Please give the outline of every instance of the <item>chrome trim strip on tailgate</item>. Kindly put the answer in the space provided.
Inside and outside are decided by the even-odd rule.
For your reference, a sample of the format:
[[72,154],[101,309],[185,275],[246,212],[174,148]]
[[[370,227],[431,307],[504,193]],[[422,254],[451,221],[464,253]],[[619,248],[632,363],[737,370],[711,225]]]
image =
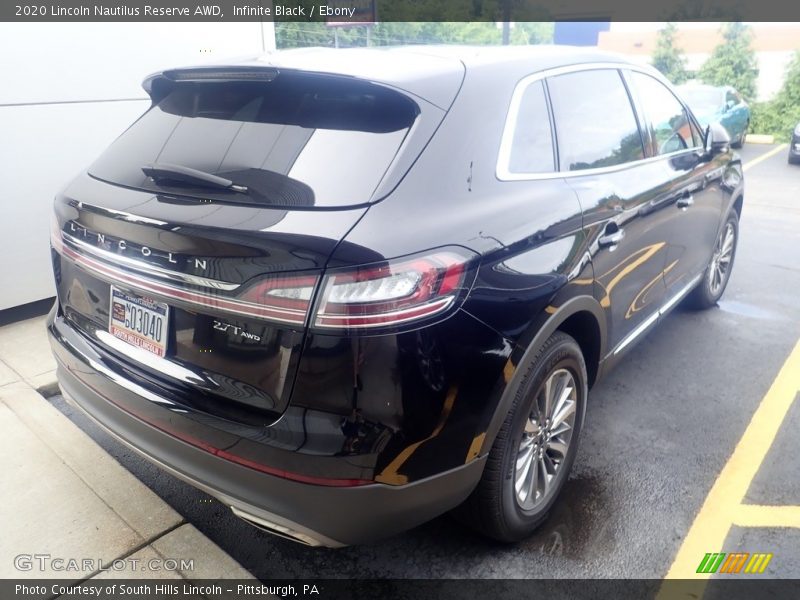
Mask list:
[[62,231],[61,235],[64,240],[77,247],[81,252],[93,255],[108,262],[121,264],[131,269],[147,274],[153,274],[177,281],[210,288],[231,291],[239,288],[240,284],[233,283],[177,272],[143,262],[98,248],[80,240]]
[[111,265],[92,257],[82,254],[56,237],[55,232],[50,242],[57,251],[80,267],[107,282],[121,284],[145,294],[153,294],[159,297],[178,301],[197,307],[215,310],[247,317],[263,319],[295,326],[303,326],[307,320],[308,311],[284,307],[278,308],[223,296],[180,288],[170,284],[146,278]]

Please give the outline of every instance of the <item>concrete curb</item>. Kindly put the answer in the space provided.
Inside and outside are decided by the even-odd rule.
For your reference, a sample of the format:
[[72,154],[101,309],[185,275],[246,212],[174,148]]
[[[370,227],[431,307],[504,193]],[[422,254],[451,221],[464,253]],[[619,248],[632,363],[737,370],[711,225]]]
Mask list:
[[748,134],[745,139],[745,143],[754,144],[773,144],[775,143],[773,135],[759,134]]
[[[225,578],[254,579],[248,572],[129,472],[33,388],[55,384],[55,371],[50,369],[37,373],[50,365],[43,359],[52,360],[42,318],[0,327],[0,451],[4,482],[0,492],[0,521],[9,524],[0,540],[0,578],[60,577],[77,581],[95,577],[110,578],[131,577],[193,579]],[[21,571],[15,569],[14,558],[20,553],[93,560],[92,566],[68,572],[50,567]],[[149,565],[151,560],[178,560],[179,568],[154,570]],[[111,564],[121,559],[143,559],[122,569],[110,569]],[[10,348],[25,342],[19,354],[10,354]],[[193,561],[190,567],[180,561]]]

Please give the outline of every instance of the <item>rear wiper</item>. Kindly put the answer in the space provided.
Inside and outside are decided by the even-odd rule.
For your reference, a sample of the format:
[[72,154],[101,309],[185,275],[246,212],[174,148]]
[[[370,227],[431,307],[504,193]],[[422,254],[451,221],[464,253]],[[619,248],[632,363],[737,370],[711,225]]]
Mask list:
[[247,186],[237,184],[231,180],[202,171],[179,165],[167,163],[152,163],[141,168],[142,172],[147,176],[152,178],[156,183],[167,182],[173,182],[208,188],[217,188],[245,194],[249,191]]

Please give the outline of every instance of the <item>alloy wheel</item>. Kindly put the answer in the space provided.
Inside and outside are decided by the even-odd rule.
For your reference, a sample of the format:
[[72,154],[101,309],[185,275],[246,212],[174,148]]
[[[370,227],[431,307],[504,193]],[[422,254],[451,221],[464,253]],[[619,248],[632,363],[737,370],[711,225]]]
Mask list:
[[523,509],[530,510],[545,501],[551,489],[555,489],[555,479],[559,474],[561,466],[566,459],[574,428],[576,415],[578,387],[572,373],[565,369],[559,369],[551,373],[537,393],[531,412],[526,422],[517,454],[515,467],[514,486],[517,503]]
[[735,243],[735,231],[734,226],[728,222],[719,237],[712,258],[708,273],[708,284],[711,295],[715,297],[719,294],[729,277]]

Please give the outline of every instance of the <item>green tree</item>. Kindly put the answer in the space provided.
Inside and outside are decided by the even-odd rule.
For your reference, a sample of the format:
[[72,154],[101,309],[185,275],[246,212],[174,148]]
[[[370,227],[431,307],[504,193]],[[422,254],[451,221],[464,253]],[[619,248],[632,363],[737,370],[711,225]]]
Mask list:
[[658,32],[656,47],[652,59],[652,65],[674,84],[678,85],[684,82],[689,78],[686,69],[686,60],[681,51],[675,44],[675,37],[677,32],[677,28],[674,23],[667,23],[665,27]]
[[517,22],[511,33],[511,44],[552,44],[554,37],[554,22]]
[[740,22],[732,22],[725,25],[722,30],[724,42],[716,47],[710,57],[703,65],[699,73],[700,78],[706,83],[712,85],[729,85],[735,87],[747,100],[754,100],[756,96],[756,81],[759,71],[755,54],[751,46],[752,33],[749,27]]
[[775,135],[777,141],[788,141],[791,132],[800,120],[800,51],[797,51],[787,67],[785,79],[782,87],[776,96],[771,101],[759,103],[751,106],[753,112],[751,120],[753,132]]
[[[369,36],[370,43],[375,46],[418,44],[456,44],[495,45],[502,43],[502,30],[492,21],[456,22],[395,22],[387,21],[374,24]],[[334,45],[334,29],[319,22],[275,22],[276,45],[280,49],[313,46],[329,47]],[[517,22],[511,32],[511,44],[533,44],[552,43],[554,27],[553,22]],[[366,26],[339,27],[338,35],[340,47],[366,46],[368,37]]]

